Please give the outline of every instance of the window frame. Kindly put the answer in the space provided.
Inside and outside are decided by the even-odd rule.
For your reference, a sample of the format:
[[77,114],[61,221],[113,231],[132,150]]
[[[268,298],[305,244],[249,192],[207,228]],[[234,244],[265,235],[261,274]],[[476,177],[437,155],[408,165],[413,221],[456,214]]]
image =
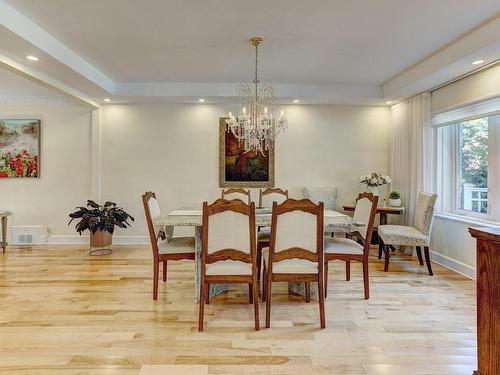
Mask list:
[[[500,113],[485,113],[481,115],[476,114],[473,118],[467,117],[440,125],[434,125],[434,148],[436,155],[434,166],[435,188],[438,193],[439,200],[437,209],[438,213],[493,222],[500,222]],[[459,134],[460,128],[459,124],[471,119],[488,117],[488,125],[488,212],[484,213],[466,210],[460,208],[461,191],[459,179]]]

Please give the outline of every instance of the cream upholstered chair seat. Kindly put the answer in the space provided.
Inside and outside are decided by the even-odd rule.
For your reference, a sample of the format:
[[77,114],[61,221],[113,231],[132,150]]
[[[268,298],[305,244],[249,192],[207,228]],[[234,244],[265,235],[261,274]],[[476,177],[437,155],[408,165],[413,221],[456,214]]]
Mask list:
[[[318,272],[318,263],[309,261],[304,259],[286,259],[279,262],[274,262],[272,272],[279,274],[292,274],[290,273],[299,274],[310,274]],[[266,268],[268,268],[269,256],[269,251],[265,250],[263,253],[263,257],[265,264]]]
[[346,238],[326,238],[324,246],[324,252],[327,253],[343,254],[362,255],[363,253],[363,246],[357,242],[353,240]]
[[206,264],[206,275],[252,275],[252,264],[240,261],[228,260],[220,261],[210,264]]
[[173,237],[166,240],[158,241],[158,253],[161,254],[186,253],[194,253],[195,249],[195,241],[194,237]]
[[380,226],[379,225],[378,234],[386,244],[394,244],[406,246],[428,246],[430,241],[430,236],[426,235],[416,228],[408,226],[398,225],[384,225]]

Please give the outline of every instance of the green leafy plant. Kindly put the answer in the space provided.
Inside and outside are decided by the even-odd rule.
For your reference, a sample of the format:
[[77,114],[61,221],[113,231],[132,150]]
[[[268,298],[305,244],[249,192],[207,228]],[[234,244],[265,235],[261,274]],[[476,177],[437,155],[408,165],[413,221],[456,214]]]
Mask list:
[[389,197],[389,198],[394,200],[399,199],[401,198],[399,197],[401,197],[399,192],[395,191],[391,191]]
[[69,215],[71,219],[68,224],[69,226],[74,219],[81,219],[75,226],[76,231],[81,235],[85,230],[89,230],[93,234],[99,230],[108,232],[113,235],[115,226],[122,228],[130,227],[129,219],[134,221],[134,218],[124,211],[122,207],[117,207],[116,203],[107,201],[104,205],[100,205],[89,199],[86,207],[77,207],[77,210]]

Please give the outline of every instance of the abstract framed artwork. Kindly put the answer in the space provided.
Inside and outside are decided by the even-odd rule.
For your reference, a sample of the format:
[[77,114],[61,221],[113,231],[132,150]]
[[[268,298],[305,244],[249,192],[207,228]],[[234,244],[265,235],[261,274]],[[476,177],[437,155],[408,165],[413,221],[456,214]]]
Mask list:
[[219,125],[219,184],[220,188],[237,187],[257,188],[266,187],[274,187],[274,147],[270,147],[267,151],[263,153],[254,151],[245,151],[241,144],[232,132],[226,131],[225,118],[220,118]]
[[41,120],[37,119],[0,119],[0,178],[38,178],[40,174],[40,146]]

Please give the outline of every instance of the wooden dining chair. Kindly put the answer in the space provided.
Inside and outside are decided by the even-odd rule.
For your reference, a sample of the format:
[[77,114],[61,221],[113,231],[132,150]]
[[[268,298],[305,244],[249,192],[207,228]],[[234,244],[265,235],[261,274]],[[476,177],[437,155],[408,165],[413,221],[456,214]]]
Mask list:
[[251,194],[250,190],[246,190],[242,188],[230,188],[225,190],[223,189],[221,194],[221,198],[224,199],[229,200],[238,199],[242,200],[245,204],[250,204],[251,200]]
[[151,244],[153,255],[153,299],[157,301],[158,293],[159,263],[163,263],[163,281],[167,282],[167,262],[175,260],[195,260],[195,242],[194,237],[173,237],[174,226],[159,227],[154,223],[161,215],[161,211],[154,192],[146,192],[142,197],[145,213]]
[[203,331],[204,319],[204,305],[209,297],[210,284],[219,283],[245,283],[249,285],[249,302],[254,304],[255,330],[260,330],[256,264],[255,210],[255,203],[246,204],[238,200],[230,200],[218,199],[213,204],[203,203],[201,274],[199,314],[199,331]]
[[[284,190],[279,188],[267,188],[263,190],[261,188],[259,191],[259,208],[272,208],[273,202],[277,202],[279,204],[283,203],[284,201],[288,199],[288,190]],[[258,273],[257,275],[260,282],[261,271],[262,255],[262,249],[268,247],[269,247],[270,235],[270,227],[259,227],[259,230],[257,234],[257,259]]]
[[297,200],[289,199],[281,204],[274,202],[273,206],[271,228],[271,237],[269,251],[263,252],[264,266],[264,288],[263,297],[266,302],[266,328],[270,327],[271,302],[272,298],[272,282],[305,282],[307,286],[312,282],[318,282],[320,321],[321,328],[325,328],[324,287],[324,280],[323,269],[324,265],[323,254],[323,230],[324,212],[323,203],[315,204],[307,199]]
[[365,225],[358,227],[356,231],[348,234],[348,238],[341,238],[337,237],[331,238],[325,238],[324,253],[325,269],[324,273],[325,281],[325,297],[327,297],[328,283],[328,262],[338,260],[344,261],[346,265],[346,280],[350,281],[350,261],[362,262],[363,271],[364,291],[365,299],[369,299],[369,275],[368,260],[373,229],[379,196],[375,196],[371,193],[360,193],[357,198],[356,205],[353,218],[358,221],[364,223]]

